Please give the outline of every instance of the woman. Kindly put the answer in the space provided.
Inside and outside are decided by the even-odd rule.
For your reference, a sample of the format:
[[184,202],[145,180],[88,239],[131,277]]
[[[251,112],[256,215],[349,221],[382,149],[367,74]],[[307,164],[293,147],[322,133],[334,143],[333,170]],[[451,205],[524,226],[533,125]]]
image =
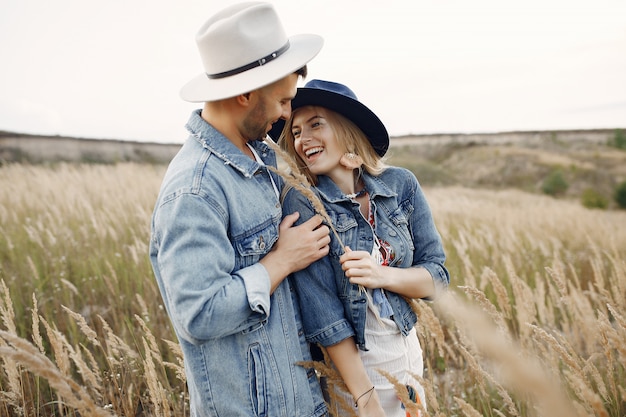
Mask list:
[[[382,369],[400,381],[425,404],[423,389],[410,373],[422,376],[423,369],[422,352],[414,326],[417,319],[406,299],[431,298],[449,283],[449,274],[444,266],[445,254],[427,202],[414,175],[404,168],[385,166],[382,159],[389,147],[389,135],[378,117],[357,99],[354,93],[343,84],[313,79],[300,89],[292,102],[292,114],[287,122],[276,123],[270,135],[276,136],[284,124],[279,144],[295,161],[301,174],[307,177],[322,202],[339,237],[332,236],[330,254],[294,275],[292,281],[300,300],[306,336],[309,341],[324,346],[347,386],[359,416],[383,415],[404,417],[406,412],[392,384],[376,370]],[[294,188],[284,194],[283,213],[300,212],[300,222],[315,214],[311,203]]]

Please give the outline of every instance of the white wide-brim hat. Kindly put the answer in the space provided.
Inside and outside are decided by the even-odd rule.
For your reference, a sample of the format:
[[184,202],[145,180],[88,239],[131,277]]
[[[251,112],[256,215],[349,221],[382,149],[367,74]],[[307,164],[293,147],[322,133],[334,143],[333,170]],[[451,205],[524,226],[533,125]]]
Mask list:
[[180,95],[183,100],[191,102],[216,101],[249,92],[272,83],[293,73],[305,65],[319,53],[324,41],[319,35],[303,34],[287,37],[276,12],[271,4],[262,2],[248,2],[234,5],[219,12],[212,17],[201,27],[196,36],[196,41],[205,71],[192,79],[180,90]]

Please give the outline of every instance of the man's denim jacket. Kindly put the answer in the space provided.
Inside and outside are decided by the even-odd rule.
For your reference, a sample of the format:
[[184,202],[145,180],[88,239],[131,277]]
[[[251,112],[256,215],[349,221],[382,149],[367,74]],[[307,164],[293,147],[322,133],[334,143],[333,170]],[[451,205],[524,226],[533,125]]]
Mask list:
[[[449,274],[444,266],[445,256],[440,236],[435,226],[429,206],[417,180],[411,172],[403,168],[389,167],[378,176],[363,175],[365,186],[369,194],[375,219],[375,233],[381,239],[388,242],[395,249],[395,258],[391,266],[403,268],[422,267],[428,270],[433,278],[438,291],[449,285]],[[333,345],[353,335],[359,349],[366,350],[364,334],[367,296],[346,278],[338,259],[345,250],[332,232],[330,255],[312,264],[306,269],[293,274],[290,278],[299,296],[306,336],[309,341],[326,346]],[[346,197],[327,176],[319,176],[316,191],[321,199],[334,227],[344,244],[355,250],[373,251],[374,234],[369,222],[361,215],[358,204]],[[393,311],[393,318],[402,334],[406,335],[416,323],[416,316],[405,299],[396,293],[385,291]],[[300,212],[299,223],[314,215],[311,203],[294,188],[286,193],[283,203],[284,214]]]
[[[316,416],[327,415],[322,395],[314,370],[301,367],[297,363],[312,359],[304,336],[295,294],[285,279],[270,297],[270,282],[267,270],[258,262],[277,242],[282,211],[267,169],[243,154],[225,137],[202,119],[196,110],[186,126],[191,135],[172,161],[165,175],[152,219],[150,249],[150,257],[164,303],[183,351],[191,405],[191,416]],[[275,155],[264,143],[257,141],[252,145],[267,165],[275,165]],[[280,191],[280,177],[273,178]]]

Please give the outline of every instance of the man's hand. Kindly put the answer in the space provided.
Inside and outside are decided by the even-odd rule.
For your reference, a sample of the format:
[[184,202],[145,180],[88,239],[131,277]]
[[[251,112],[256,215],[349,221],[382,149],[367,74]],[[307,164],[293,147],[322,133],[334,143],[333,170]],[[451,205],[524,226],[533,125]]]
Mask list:
[[330,231],[328,227],[322,224],[323,220],[321,216],[315,216],[298,226],[292,226],[299,217],[299,213],[297,212],[289,215],[284,218],[280,225],[278,242],[275,246],[275,250],[282,253],[292,261],[292,269],[290,273],[306,268],[310,264],[316,261],[329,253]]
[[284,217],[279,227],[279,238],[272,250],[261,260],[261,264],[266,268],[270,276],[272,292],[286,276],[293,272],[303,269],[329,253],[330,231],[328,227],[322,224],[322,216],[316,216],[297,226],[293,226],[300,214],[296,212]]

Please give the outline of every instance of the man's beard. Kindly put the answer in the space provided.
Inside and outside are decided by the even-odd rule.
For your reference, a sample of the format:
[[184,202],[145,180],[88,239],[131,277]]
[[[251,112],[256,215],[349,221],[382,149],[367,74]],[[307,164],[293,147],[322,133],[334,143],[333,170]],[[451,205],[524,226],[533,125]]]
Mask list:
[[259,140],[264,140],[267,134],[267,121],[266,108],[265,103],[261,100],[253,111],[244,122],[243,126],[245,130],[247,137],[248,141]]

